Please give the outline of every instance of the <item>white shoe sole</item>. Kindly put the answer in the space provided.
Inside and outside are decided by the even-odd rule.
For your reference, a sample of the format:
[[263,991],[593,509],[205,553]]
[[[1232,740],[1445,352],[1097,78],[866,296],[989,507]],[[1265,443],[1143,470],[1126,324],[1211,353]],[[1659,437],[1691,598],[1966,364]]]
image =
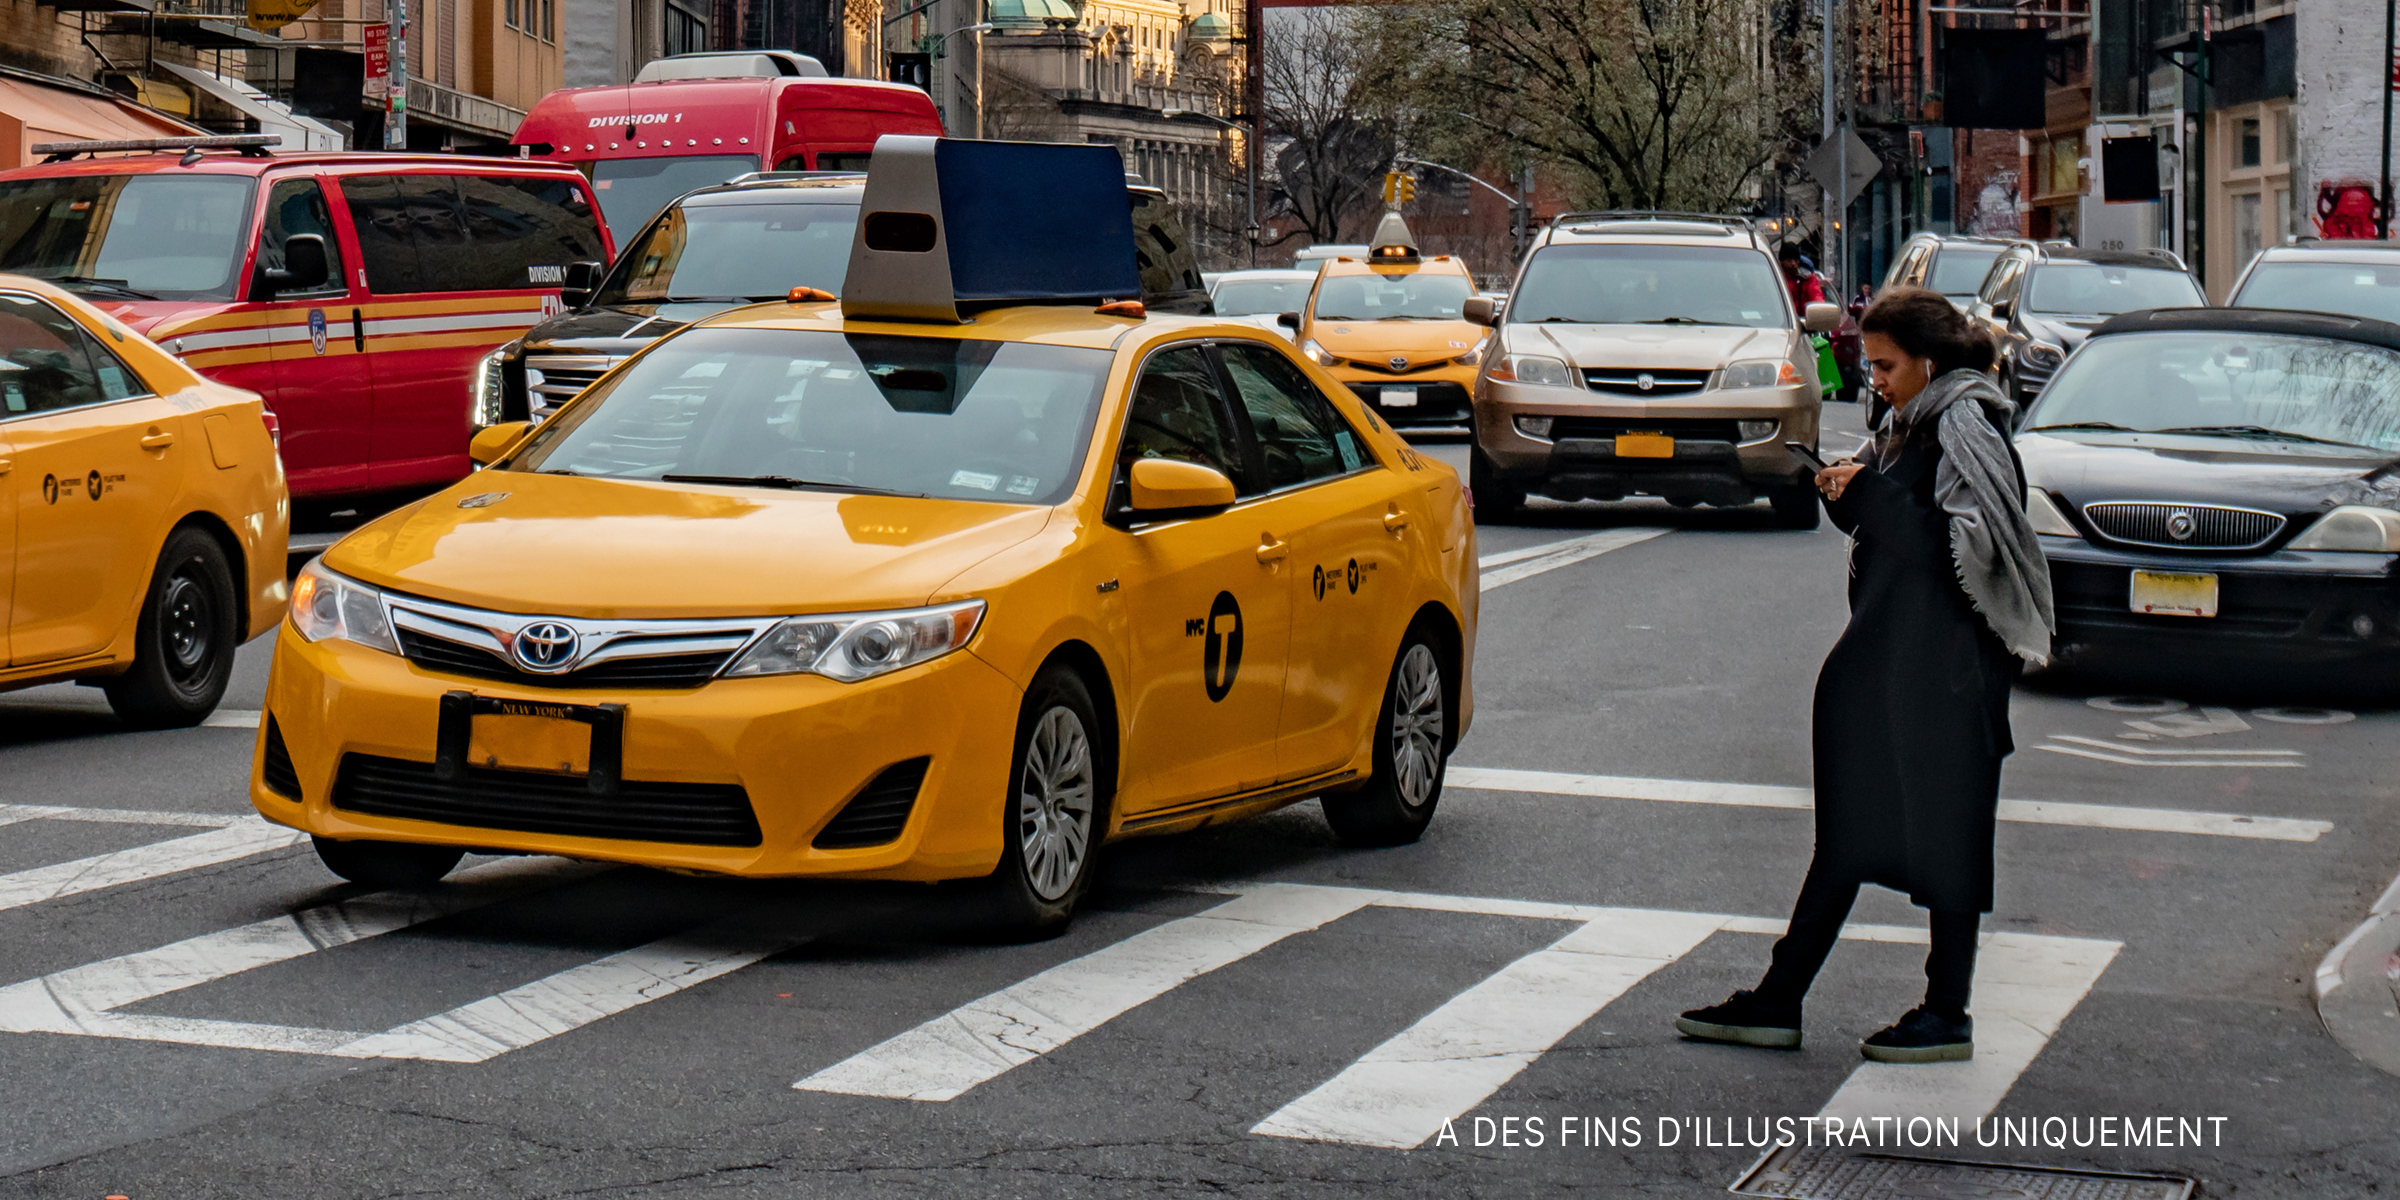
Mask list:
[[1697,1039],[1766,1048],[1791,1049],[1800,1047],[1802,1035],[1799,1029],[1726,1025],[1716,1024],[1680,1017],[1675,1021],[1679,1032]]

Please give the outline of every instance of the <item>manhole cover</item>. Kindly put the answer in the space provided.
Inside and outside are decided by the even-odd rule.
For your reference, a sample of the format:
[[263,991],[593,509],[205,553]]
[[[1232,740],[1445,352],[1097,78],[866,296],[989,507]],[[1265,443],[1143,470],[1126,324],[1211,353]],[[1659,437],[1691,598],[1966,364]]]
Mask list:
[[2058,1168],[1873,1154],[1850,1154],[1838,1148],[1793,1146],[1773,1150],[1728,1190],[1736,1195],[1782,1197],[1794,1200],[2190,1200],[2197,1189],[2193,1180],[2173,1176],[2086,1171]]

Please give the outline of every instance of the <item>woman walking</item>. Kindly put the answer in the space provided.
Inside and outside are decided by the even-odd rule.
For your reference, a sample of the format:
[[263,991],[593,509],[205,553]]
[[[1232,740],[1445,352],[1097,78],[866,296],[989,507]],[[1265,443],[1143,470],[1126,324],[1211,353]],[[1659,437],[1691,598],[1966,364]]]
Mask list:
[[1764,980],[1722,1003],[1682,1014],[1677,1029],[1696,1039],[1773,1047],[1798,1047],[1803,1000],[1865,882],[1900,890],[1931,913],[1925,1002],[1860,1044],[1867,1059],[1900,1063],[1964,1060],[1973,1056],[1968,1002],[1980,915],[1992,909],[1994,820],[2002,761],[2013,749],[2007,703],[2022,664],[2046,661],[2054,622],[2047,566],[2024,514],[2025,477],[2008,438],[2015,412],[1991,377],[1994,343],[1937,293],[1909,288],[1885,295],[1860,320],[1872,382],[1895,411],[1857,461],[1830,466],[1815,477],[1830,515],[1852,538],[1849,624],[1821,669],[1813,705],[1816,853]]

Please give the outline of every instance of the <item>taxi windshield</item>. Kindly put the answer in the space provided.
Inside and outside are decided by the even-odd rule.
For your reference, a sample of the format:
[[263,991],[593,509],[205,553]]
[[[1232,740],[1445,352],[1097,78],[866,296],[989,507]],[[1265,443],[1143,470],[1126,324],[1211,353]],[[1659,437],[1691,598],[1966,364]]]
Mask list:
[[723,183],[738,175],[759,170],[759,158],[755,155],[696,155],[692,156],[604,159],[593,163],[592,180],[605,220],[613,232],[639,228],[677,198],[698,188]]
[[1324,279],[1318,289],[1314,312],[1316,319],[1332,321],[1409,320],[1462,320],[1464,301],[1474,294],[1472,282],[1463,275],[1412,273],[1400,274],[1341,275]]
[[2243,441],[2364,447],[2382,454],[2400,452],[2400,352],[2352,342],[2277,334],[2177,331],[2097,337],[2080,349],[2046,388],[2025,421],[2025,429],[2081,429],[2102,432],[2173,432]]
[[1221,282],[1212,298],[1216,314],[1222,316],[1243,316],[1298,311],[1306,302],[1313,278],[1299,278],[1286,280],[1228,280]]
[[1109,351],[985,340],[792,330],[698,329],[667,339],[545,425],[509,469],[625,479],[742,483],[1045,505],[1063,501],[1075,485],[1112,357]]
[[228,300],[234,297],[247,233],[254,182],[247,176],[138,174],[58,176],[0,181],[0,271],[43,279],[102,298]]
[[607,305],[707,300],[738,301],[782,300],[797,285],[838,292],[846,274],[859,209],[850,203],[778,203],[681,205],[670,208],[621,257],[598,293],[596,303]]
[[1508,305],[1510,323],[1718,325],[1764,328],[1790,327],[1791,303],[1777,268],[1764,253],[1751,249],[1709,246],[1603,244],[1550,246],[1536,251]]

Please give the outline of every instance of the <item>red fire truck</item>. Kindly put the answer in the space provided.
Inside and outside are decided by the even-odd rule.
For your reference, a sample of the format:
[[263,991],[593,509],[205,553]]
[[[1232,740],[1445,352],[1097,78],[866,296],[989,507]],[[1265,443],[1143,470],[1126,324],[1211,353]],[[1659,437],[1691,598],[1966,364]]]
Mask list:
[[560,90],[540,99],[518,128],[511,144],[532,161],[572,163],[590,176],[607,223],[618,232],[636,231],[679,195],[753,171],[865,170],[876,138],[887,133],[941,135],[940,118],[926,93],[908,85],[828,76],[816,59],[788,51],[743,51],[677,55],[652,61],[627,85]]

